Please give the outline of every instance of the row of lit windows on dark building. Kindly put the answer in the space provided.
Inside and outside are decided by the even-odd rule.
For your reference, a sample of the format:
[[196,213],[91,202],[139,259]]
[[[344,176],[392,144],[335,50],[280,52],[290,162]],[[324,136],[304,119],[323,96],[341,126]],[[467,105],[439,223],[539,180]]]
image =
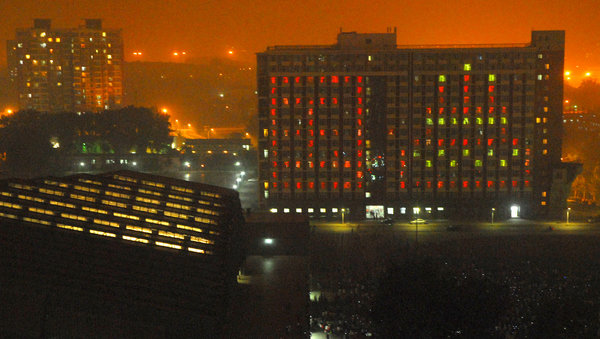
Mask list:
[[[414,181],[411,188],[438,189],[451,189],[460,187],[474,189],[495,188],[504,189],[509,187],[516,188],[520,188],[531,187],[530,180],[519,181],[515,180],[510,181],[502,180],[497,181],[493,180],[481,181],[483,180],[464,180],[460,181]],[[275,182],[265,183],[266,187],[270,186],[270,190],[287,190],[293,188],[299,190],[313,190],[318,189],[327,191],[343,189],[351,190],[354,189],[365,189],[365,183],[360,181],[346,181],[340,182],[336,181],[330,182],[299,182],[291,183],[286,181],[284,182]],[[406,181],[400,181],[396,187],[402,190],[407,190],[409,185]],[[263,188],[268,191],[269,188]]]

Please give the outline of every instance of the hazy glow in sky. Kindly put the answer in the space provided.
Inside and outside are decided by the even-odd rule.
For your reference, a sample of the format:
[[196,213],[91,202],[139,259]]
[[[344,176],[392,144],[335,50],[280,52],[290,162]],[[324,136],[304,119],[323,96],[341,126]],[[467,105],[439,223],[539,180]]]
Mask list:
[[600,0],[580,0],[576,2],[552,0],[488,0],[484,1],[460,0],[383,1],[343,0],[207,0],[1,0],[0,5],[2,20],[0,27],[0,68],[6,65],[5,40],[13,38],[16,27],[30,27],[34,18],[51,18],[55,27],[74,27],[85,18],[102,18],[106,28],[123,28],[126,60],[174,61],[173,51],[187,51],[187,58],[222,56],[254,61],[254,53],[264,50],[268,45],[287,44],[333,44],[341,26],[345,31],[374,32],[385,32],[386,28],[396,26],[398,30],[398,44],[489,43],[514,43],[530,41],[531,29],[563,29],[567,31],[566,68],[576,77],[576,73],[600,73],[600,21],[596,18],[600,10]]

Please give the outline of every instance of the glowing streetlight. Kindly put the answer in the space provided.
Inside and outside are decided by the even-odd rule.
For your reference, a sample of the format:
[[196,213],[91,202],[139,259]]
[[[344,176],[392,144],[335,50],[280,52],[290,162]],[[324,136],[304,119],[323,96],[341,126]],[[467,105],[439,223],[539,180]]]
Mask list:
[[228,53],[229,55],[233,55],[234,53],[234,51],[233,50],[229,50]]
[[567,224],[569,223],[570,215],[571,208],[567,208],[566,219]]
[[142,52],[136,51],[132,53],[134,56],[142,56]]
[[163,114],[167,114],[168,113],[168,109],[166,108],[162,108],[161,110]]
[[590,77],[591,76],[591,72],[586,72],[585,75],[586,77]]
[[568,105],[569,101],[570,100],[565,100],[565,104],[566,102]]
[[565,76],[570,76],[571,74],[571,72],[569,71],[565,71]]
[[219,93],[219,97],[222,98],[224,97],[224,94],[223,93]]
[[493,224],[494,222],[494,218],[495,208],[491,208],[491,223]]
[[173,56],[179,56],[179,53],[177,52],[173,52]]
[[6,113],[8,114],[12,114],[13,112],[13,110],[9,108],[10,109],[6,109]]

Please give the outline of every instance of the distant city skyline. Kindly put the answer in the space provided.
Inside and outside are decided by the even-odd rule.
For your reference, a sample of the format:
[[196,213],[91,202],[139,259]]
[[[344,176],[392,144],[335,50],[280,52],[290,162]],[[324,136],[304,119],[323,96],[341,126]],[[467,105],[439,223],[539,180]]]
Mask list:
[[[0,39],[5,41],[14,37],[15,29],[29,26],[34,18],[52,18],[55,27],[74,27],[84,18],[101,18],[107,28],[123,29],[126,61],[178,61],[217,57],[231,58],[254,64],[255,54],[270,45],[287,44],[333,44],[331,37],[342,27],[344,31],[381,32],[387,27],[398,27],[398,44],[482,43],[528,42],[531,29],[541,30],[556,29],[567,30],[565,70],[571,72],[572,81],[578,83],[589,71],[592,78],[600,71],[600,40],[593,32],[600,31],[600,23],[594,17],[600,8],[600,4],[592,0],[583,0],[574,5],[568,2],[532,0],[473,3],[465,0],[400,3],[367,3],[354,0],[321,2],[309,0],[299,6],[289,1],[270,2],[264,1],[243,2],[227,0],[219,1],[198,1],[184,0],[174,3],[152,0],[144,2],[105,0],[61,0],[49,2],[6,0],[0,4],[0,10],[3,14],[3,23],[0,27]],[[0,46],[0,68],[6,68],[6,46],[4,42]]]

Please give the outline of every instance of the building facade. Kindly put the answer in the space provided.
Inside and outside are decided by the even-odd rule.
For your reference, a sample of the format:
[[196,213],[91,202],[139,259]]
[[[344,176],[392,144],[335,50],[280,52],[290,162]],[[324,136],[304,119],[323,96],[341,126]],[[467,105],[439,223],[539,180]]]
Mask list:
[[498,215],[550,216],[552,169],[561,162],[564,43],[564,31],[533,31],[531,43],[503,45],[396,46],[396,31],[386,33],[364,34],[341,32],[335,45],[305,46],[274,46],[257,55],[259,108],[259,162],[261,207],[277,213],[306,213],[316,216],[346,213],[356,218],[364,218],[418,214],[462,214],[489,215],[493,207]]
[[103,29],[101,19],[86,19],[85,24],[77,28],[62,29],[52,28],[50,19],[35,19],[33,27],[24,29],[17,29],[15,39],[8,41],[7,47],[10,78],[18,93],[20,109],[32,109],[44,112],[70,111],[75,112],[95,112],[107,109],[117,108],[122,104],[123,90],[122,70],[123,62],[123,45],[120,30],[111,30]]

